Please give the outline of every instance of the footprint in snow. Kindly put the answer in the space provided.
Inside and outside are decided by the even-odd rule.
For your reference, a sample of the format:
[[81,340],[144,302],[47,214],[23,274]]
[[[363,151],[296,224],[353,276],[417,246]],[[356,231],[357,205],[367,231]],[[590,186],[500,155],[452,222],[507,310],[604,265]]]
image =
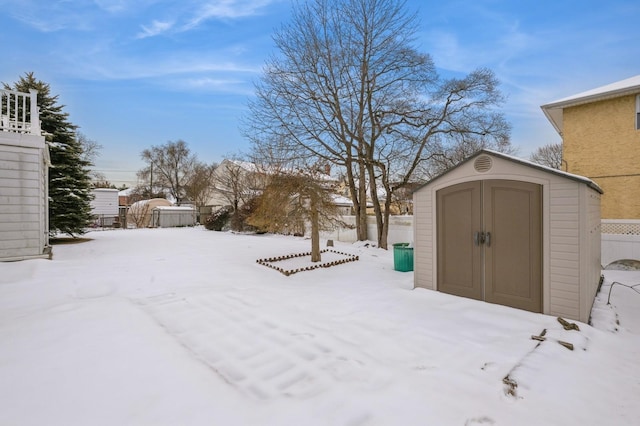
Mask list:
[[103,297],[108,296],[114,293],[115,289],[115,285],[111,283],[93,283],[79,286],[75,289],[74,296],[77,299],[90,299]]
[[494,420],[486,416],[481,416],[483,417],[477,417],[469,419],[465,422],[465,426],[486,425],[491,425],[495,424]]

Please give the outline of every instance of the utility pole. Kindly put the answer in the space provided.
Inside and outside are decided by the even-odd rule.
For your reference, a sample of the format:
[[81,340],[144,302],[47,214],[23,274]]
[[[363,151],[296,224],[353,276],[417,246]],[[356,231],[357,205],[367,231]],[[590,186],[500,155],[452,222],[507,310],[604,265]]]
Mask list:
[[151,161],[150,164],[150,184],[149,195],[149,199],[154,198],[153,193],[153,161]]

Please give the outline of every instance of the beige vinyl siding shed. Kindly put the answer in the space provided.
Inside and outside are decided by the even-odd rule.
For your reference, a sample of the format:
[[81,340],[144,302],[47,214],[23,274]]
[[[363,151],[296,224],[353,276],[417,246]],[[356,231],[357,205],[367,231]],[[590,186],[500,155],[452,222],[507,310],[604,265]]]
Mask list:
[[48,151],[42,136],[23,133],[0,131],[0,261],[12,261],[33,258],[46,258],[50,254],[48,219],[48,168],[50,163]]
[[490,150],[482,150],[414,192],[414,286],[478,299],[588,323],[601,275],[600,252],[600,205],[601,189],[589,179],[539,165]]
[[195,226],[196,220],[196,213],[195,208],[186,206],[158,206],[152,209],[152,213],[151,226],[163,228],[172,227],[176,227]]

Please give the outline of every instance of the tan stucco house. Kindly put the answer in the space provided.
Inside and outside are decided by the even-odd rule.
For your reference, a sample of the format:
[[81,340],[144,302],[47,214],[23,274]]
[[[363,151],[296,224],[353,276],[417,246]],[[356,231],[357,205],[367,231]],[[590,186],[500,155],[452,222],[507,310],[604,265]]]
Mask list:
[[640,75],[561,99],[541,106],[544,113],[561,137],[563,145],[563,170],[575,174],[585,176],[597,183],[604,190],[601,205],[603,219],[640,219]]

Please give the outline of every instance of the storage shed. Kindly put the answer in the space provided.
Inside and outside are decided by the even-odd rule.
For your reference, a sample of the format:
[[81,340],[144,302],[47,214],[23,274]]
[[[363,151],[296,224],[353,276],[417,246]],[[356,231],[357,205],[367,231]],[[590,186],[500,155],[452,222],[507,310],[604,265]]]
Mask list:
[[159,198],[155,198],[151,199],[138,201],[129,206],[127,214],[127,223],[134,226],[137,228],[141,228],[153,226],[152,223],[152,213],[154,209],[160,206],[171,206],[171,202],[165,199]]
[[588,322],[601,275],[600,252],[600,197],[603,191],[591,180],[489,150],[481,150],[450,170],[432,180],[414,192],[414,286],[536,312]]
[[117,189],[103,188],[96,188],[92,190],[93,198],[90,203],[91,207],[91,213],[96,222],[99,226],[113,226],[119,215],[119,192]]
[[181,206],[157,206],[152,211],[152,225],[150,226],[163,228],[170,227],[174,227],[195,226],[196,211],[193,207]]

